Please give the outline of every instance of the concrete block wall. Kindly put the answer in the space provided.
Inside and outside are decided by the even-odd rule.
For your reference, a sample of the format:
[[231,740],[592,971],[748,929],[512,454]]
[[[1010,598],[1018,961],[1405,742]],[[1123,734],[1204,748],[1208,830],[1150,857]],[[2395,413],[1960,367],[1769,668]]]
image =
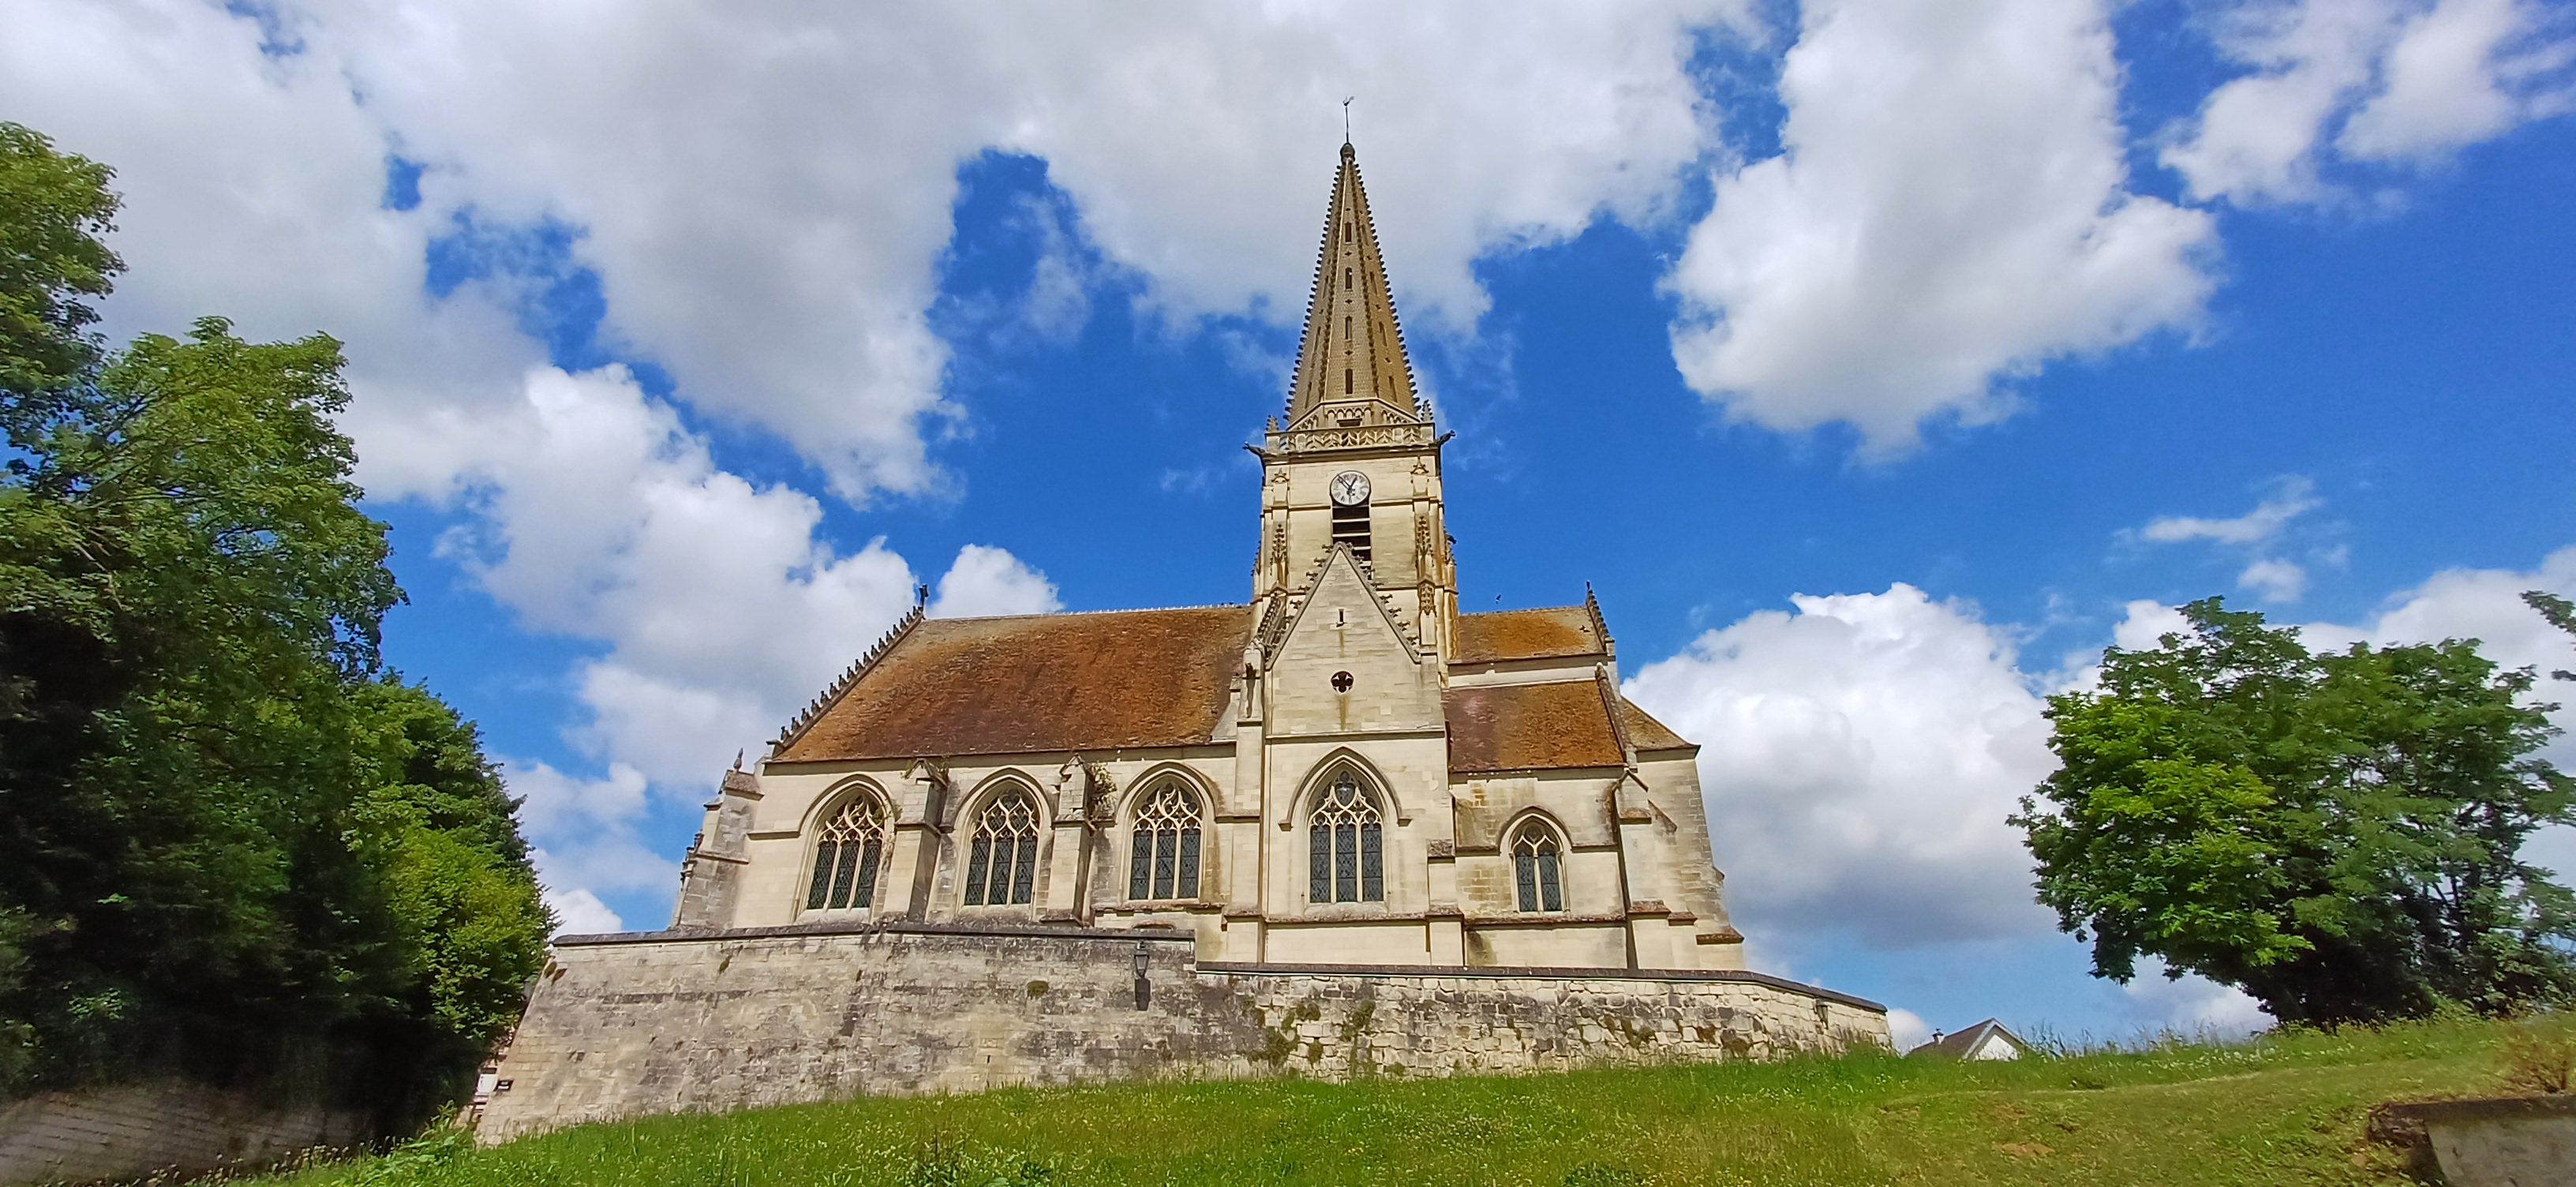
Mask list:
[[[1200,964],[1188,932],[897,925],[805,926],[575,938],[559,942],[536,988],[480,1124],[487,1142],[586,1121],[685,1111],[712,1111],[850,1097],[1165,1077],[1428,1075],[1561,1069],[1596,1064],[1751,1058],[1888,1041],[1883,1007],[1755,974]],[[1134,967],[1140,947],[1147,963],[1148,1006],[1136,1009]]]
[[164,1171],[184,1173],[263,1167],[309,1147],[350,1147],[373,1136],[368,1117],[363,1113],[265,1101],[251,1094],[176,1080],[155,1080],[84,1092],[44,1093],[0,1105],[0,1184],[12,1185],[136,1178]]

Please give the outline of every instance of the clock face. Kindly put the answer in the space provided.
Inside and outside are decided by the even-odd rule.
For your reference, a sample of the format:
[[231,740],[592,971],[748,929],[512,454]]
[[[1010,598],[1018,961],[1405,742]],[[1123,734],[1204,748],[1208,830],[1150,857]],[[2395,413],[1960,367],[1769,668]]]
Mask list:
[[1365,474],[1355,471],[1346,471],[1335,476],[1330,483],[1330,497],[1335,504],[1347,507],[1362,505],[1367,502],[1371,492],[1370,482]]

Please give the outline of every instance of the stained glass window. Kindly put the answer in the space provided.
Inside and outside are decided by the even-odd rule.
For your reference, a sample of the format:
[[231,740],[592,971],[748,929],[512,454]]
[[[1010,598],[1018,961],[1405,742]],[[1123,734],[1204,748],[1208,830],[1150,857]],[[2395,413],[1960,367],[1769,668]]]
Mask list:
[[872,905],[874,887],[885,850],[885,812],[874,796],[858,795],[835,812],[819,831],[812,877],[805,905],[807,910],[864,908]]
[[1142,802],[1132,830],[1130,896],[1133,900],[1194,899],[1198,894],[1201,836],[1200,799],[1184,781],[1173,777],[1154,788]]
[[1014,789],[1000,794],[982,809],[971,838],[963,901],[968,905],[1011,905],[1031,902],[1038,840],[1038,819],[1036,806],[1025,791]]
[[1361,788],[1354,772],[1340,771],[1320,799],[1310,821],[1310,901],[1321,902],[1383,901],[1382,821],[1376,801]]
[[1563,909],[1560,847],[1555,834],[1537,821],[1531,819],[1516,830],[1511,848],[1515,871],[1518,907],[1522,911],[1559,911]]

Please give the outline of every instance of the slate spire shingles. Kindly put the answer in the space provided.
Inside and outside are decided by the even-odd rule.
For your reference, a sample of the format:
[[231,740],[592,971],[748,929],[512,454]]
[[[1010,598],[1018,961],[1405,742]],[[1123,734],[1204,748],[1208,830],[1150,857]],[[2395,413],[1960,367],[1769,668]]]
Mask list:
[[1351,145],[1344,145],[1328,211],[1303,340],[1292,384],[1286,427],[1292,430],[1328,427],[1356,414],[1370,423],[1412,423],[1422,416],[1368,205]]

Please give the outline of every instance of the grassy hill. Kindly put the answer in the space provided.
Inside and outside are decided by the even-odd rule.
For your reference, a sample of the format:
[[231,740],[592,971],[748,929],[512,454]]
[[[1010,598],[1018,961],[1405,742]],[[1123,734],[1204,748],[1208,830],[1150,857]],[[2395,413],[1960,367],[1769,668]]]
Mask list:
[[578,1127],[479,1151],[433,1142],[380,1159],[310,1170],[263,1184],[413,1183],[460,1187],[742,1184],[1003,1187],[1018,1184],[1470,1184],[1594,1187],[1641,1184],[2391,1184],[2403,1182],[2392,1156],[2362,1141],[2364,1110],[2383,1099],[2484,1093],[2497,1087],[2505,1027],[2463,1021],[2266,1038],[2240,1045],[2166,1044],[2144,1050],[1972,1065],[1871,1055],[1770,1064],[1605,1070],[1556,1075],[1325,1084],[1293,1080],[1183,1083],[1008,1091],[947,1098],[877,1099]]

